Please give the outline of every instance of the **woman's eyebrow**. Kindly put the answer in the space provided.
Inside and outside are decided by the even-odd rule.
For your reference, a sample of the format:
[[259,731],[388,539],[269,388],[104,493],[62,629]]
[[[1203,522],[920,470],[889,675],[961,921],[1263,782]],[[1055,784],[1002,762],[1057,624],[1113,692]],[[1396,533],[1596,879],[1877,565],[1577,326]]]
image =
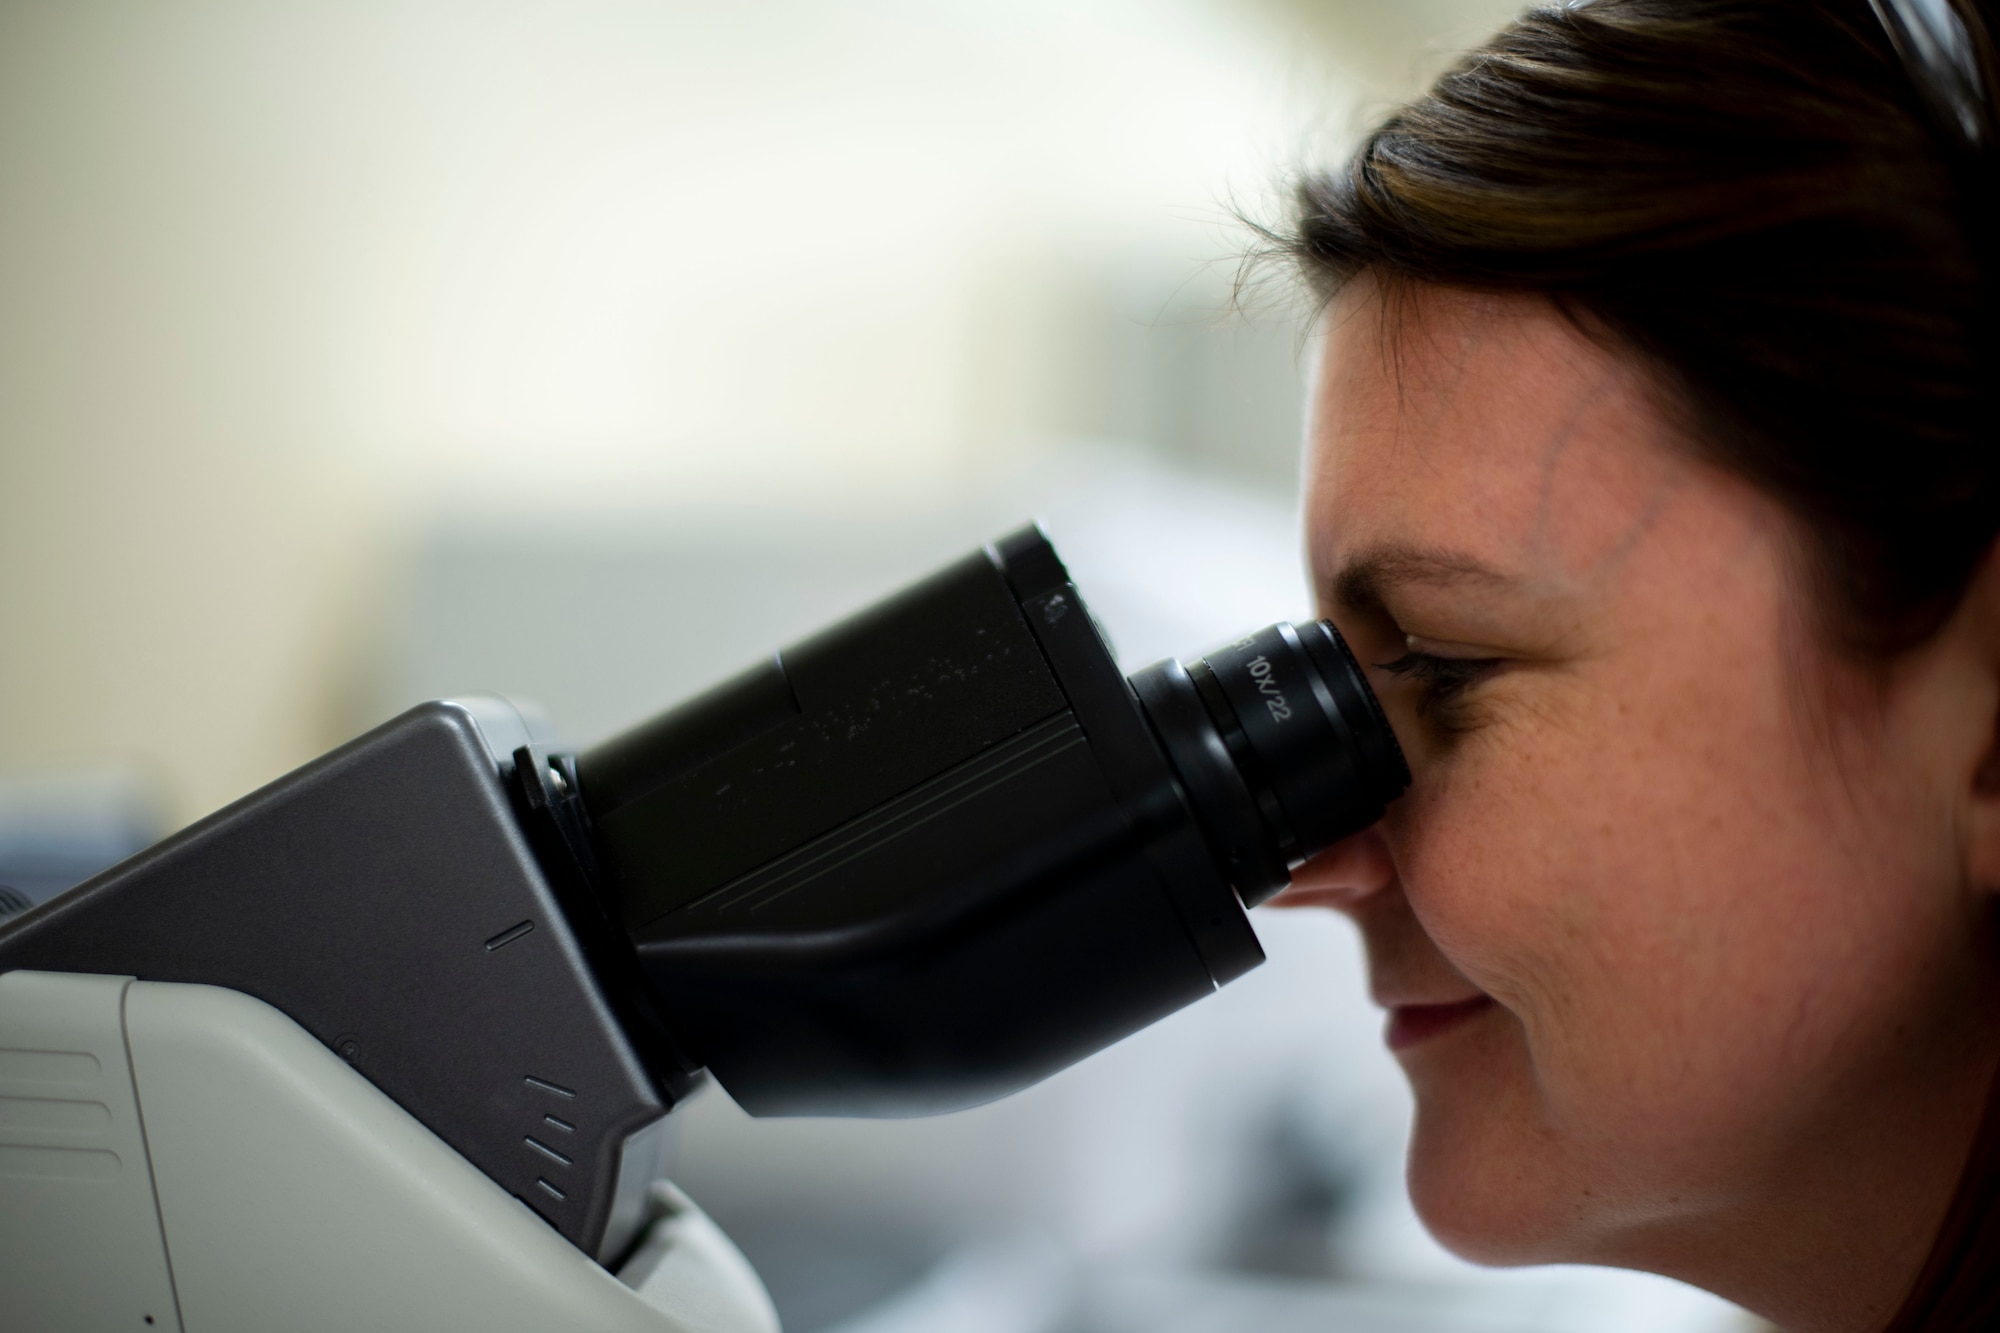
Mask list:
[[1352,611],[1380,608],[1393,589],[1411,584],[1504,586],[1516,580],[1467,554],[1440,548],[1388,545],[1366,549],[1342,567],[1331,583],[1335,603]]

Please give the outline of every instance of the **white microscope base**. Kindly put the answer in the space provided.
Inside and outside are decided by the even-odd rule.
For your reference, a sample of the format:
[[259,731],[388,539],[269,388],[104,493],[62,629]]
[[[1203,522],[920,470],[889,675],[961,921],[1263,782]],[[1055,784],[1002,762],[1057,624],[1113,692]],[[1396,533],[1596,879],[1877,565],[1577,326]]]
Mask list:
[[28,1330],[179,1330],[183,1333],[318,1333],[359,1329],[641,1333],[777,1333],[777,1319],[756,1274],[719,1229],[669,1186],[654,1190],[654,1220],[621,1279],[600,1267],[278,1010],[234,990],[115,977],[17,971],[0,976],[0,1328]]

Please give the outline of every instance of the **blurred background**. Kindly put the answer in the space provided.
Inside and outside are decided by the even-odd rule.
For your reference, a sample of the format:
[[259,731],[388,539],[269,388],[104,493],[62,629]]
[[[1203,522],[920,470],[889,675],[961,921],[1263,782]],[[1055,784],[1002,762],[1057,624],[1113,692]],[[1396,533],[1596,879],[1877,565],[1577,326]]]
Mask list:
[[[424,698],[488,690],[536,701],[570,740],[588,744],[1034,514],[1043,517],[1129,669],[1307,611],[1295,512],[1306,339],[1302,310],[1279,289],[1230,307],[1248,217],[1275,217],[1288,173],[1337,156],[1358,130],[1509,16],[1509,0],[842,0],[547,0],[0,0],[0,878],[14,902],[37,901]],[[681,1113],[678,1175],[759,1264],[793,1333],[1206,1333],[1210,1330],[1727,1329],[1738,1315],[1673,1283],[1573,1269],[1491,1274],[1453,1262],[1422,1236],[1399,1188],[1407,1102],[1362,994],[1356,945],[1340,921],[1258,913],[1272,963],[1220,995],[1016,1099],[959,1117],[887,1124],[749,1121],[715,1088]]]

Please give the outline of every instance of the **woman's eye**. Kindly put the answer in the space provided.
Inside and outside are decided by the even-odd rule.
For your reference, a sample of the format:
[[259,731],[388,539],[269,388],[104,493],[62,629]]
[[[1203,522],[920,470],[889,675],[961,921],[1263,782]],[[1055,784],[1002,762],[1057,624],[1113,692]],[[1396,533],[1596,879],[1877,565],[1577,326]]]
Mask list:
[[1502,659],[1445,657],[1411,650],[1391,661],[1377,664],[1378,668],[1415,684],[1418,688],[1416,703],[1418,715],[1448,731],[1463,729],[1468,723],[1461,711],[1452,707],[1467,690],[1498,667]]

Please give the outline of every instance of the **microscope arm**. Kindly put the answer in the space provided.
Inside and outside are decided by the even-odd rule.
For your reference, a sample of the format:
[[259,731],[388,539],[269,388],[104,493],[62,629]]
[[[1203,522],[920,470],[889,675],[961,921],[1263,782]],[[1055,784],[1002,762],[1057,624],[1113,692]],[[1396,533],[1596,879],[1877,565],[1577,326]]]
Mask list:
[[[94,879],[0,927],[0,970],[104,974],[224,987],[260,999],[282,1013],[590,1257],[606,1262],[629,1247],[643,1189],[656,1173],[648,1136],[685,1087],[662,1081],[677,1068],[641,1015],[628,1012],[616,948],[605,945],[601,910],[570,891],[559,860],[544,854],[510,791],[511,753],[528,739],[517,714],[485,703],[427,703],[258,791]],[[560,1163],[532,1146],[552,1113],[572,1125]]]
[[523,806],[512,756],[532,740],[513,710],[481,702],[426,704],[0,928],[0,1329],[545,1329],[774,1333],[776,1324],[753,1272],[698,1209],[655,1188],[665,1117],[692,1073],[623,978],[632,967],[569,872],[547,804]]
[[655,1187],[638,1243],[615,1274],[602,1268],[290,1019],[265,1003],[230,989],[98,975],[17,971],[0,976],[0,1327],[26,1329],[154,1329],[209,1333],[371,1329],[529,1331],[568,1328],[628,1333],[776,1333],[777,1322],[754,1272],[711,1222],[670,1187]]

